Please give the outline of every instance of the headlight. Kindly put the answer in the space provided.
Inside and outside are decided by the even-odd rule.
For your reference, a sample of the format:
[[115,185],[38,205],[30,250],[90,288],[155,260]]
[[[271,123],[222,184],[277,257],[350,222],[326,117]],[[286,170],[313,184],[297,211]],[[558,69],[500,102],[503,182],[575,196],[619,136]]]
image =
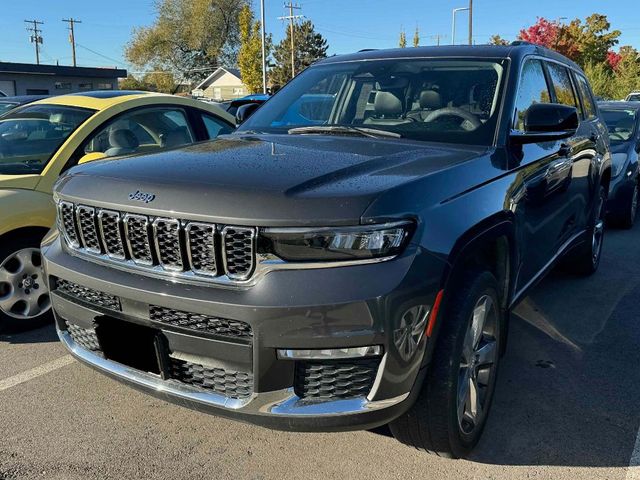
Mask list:
[[413,223],[407,222],[381,225],[350,227],[320,228],[303,229],[291,228],[275,229],[277,228],[266,229],[261,232],[261,251],[274,254],[284,260],[301,262],[320,261],[337,261],[360,260],[395,256],[400,253],[406,245],[413,230]]
[[625,153],[613,153],[612,156],[612,176],[614,177],[620,174],[624,167],[626,163],[628,155]]

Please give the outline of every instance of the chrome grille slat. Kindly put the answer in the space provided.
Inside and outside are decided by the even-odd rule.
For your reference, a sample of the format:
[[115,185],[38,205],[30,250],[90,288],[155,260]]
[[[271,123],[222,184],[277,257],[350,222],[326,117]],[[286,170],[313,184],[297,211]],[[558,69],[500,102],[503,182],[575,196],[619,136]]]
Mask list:
[[180,223],[177,219],[163,218],[156,218],[153,222],[153,235],[156,252],[160,264],[164,269],[174,271],[183,271],[183,264],[181,251],[180,228]]
[[63,236],[71,247],[76,248],[80,248],[79,238],[77,232],[75,218],[75,208],[73,204],[69,202],[60,202],[58,205],[58,225],[62,232]]
[[100,254],[101,250],[100,243],[96,226],[95,209],[92,207],[84,205],[78,205],[76,208],[76,217],[81,243],[89,253]]
[[127,213],[124,217],[123,221],[127,245],[130,256],[134,263],[141,265],[149,266],[153,265],[153,260],[149,238],[149,220],[147,216]]
[[217,275],[217,264],[215,250],[216,250],[215,233],[215,225],[195,222],[190,222],[185,226],[186,249],[191,269],[197,274],[202,275],[213,276]]
[[222,251],[225,270],[229,278],[236,280],[245,280],[250,277],[253,272],[255,261],[254,259],[256,230],[254,228],[227,226],[222,231],[222,238],[223,242]]
[[101,209],[98,213],[98,223],[101,239],[105,249],[106,254],[111,258],[118,260],[124,260],[126,257],[124,243],[120,227],[121,221],[120,213],[116,211]]

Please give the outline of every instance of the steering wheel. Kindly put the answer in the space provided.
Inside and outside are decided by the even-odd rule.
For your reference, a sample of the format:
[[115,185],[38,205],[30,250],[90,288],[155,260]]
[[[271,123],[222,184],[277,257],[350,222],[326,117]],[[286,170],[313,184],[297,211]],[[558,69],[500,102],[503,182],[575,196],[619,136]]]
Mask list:
[[[432,122],[441,117],[450,116],[457,117],[463,120],[461,126],[466,130],[471,131],[479,128],[482,124],[477,116],[463,109],[455,107],[446,107],[434,111],[428,114],[424,121],[425,122]],[[469,125],[471,128],[465,127],[465,124]]]

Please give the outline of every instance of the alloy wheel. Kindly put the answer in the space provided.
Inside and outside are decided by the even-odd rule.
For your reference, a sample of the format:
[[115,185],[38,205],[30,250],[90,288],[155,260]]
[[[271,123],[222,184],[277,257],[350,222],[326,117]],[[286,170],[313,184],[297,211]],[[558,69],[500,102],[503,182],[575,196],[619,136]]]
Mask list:
[[605,207],[604,209],[605,202],[604,197],[600,196],[599,203],[592,238],[592,261],[595,266],[599,260],[600,255],[602,247],[604,232],[604,227],[605,223],[604,221]]
[[35,248],[25,248],[12,253],[0,263],[0,312],[17,319],[32,319],[48,311],[51,307],[48,290],[44,282],[42,266],[42,259],[40,250]]
[[475,304],[469,326],[465,336],[459,370],[457,400],[457,415],[460,431],[466,435],[471,435],[482,424],[488,409],[488,403],[495,378],[498,356],[498,344],[497,337],[499,333],[497,308],[491,296],[485,294]]
[[632,196],[631,205],[630,215],[631,223],[633,223],[637,215],[638,202],[639,190],[637,185],[636,185],[633,192]]
[[406,311],[401,318],[399,327],[394,332],[394,342],[403,360],[408,361],[413,357],[425,332],[427,321],[429,314],[429,308],[424,305],[417,305]]

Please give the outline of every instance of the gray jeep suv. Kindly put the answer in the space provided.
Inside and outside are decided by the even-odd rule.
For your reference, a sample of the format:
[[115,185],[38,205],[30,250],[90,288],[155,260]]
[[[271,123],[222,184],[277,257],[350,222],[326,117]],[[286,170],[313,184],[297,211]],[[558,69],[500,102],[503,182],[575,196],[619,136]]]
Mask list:
[[211,142],[156,154],[88,164],[73,169],[57,183],[58,225],[43,242],[44,259],[59,336],[75,357],[104,373],[154,395],[199,410],[279,429],[317,431],[368,429],[388,423],[395,438],[416,447],[453,457],[466,455],[478,441],[489,412],[501,354],[505,349],[510,309],[562,258],[572,258],[568,265],[580,274],[592,274],[599,265],[611,162],[606,132],[583,72],[565,57],[535,46],[522,44],[513,46],[420,48],[365,52],[323,60],[302,73],[248,117],[248,105],[238,115],[247,119],[236,132]]

